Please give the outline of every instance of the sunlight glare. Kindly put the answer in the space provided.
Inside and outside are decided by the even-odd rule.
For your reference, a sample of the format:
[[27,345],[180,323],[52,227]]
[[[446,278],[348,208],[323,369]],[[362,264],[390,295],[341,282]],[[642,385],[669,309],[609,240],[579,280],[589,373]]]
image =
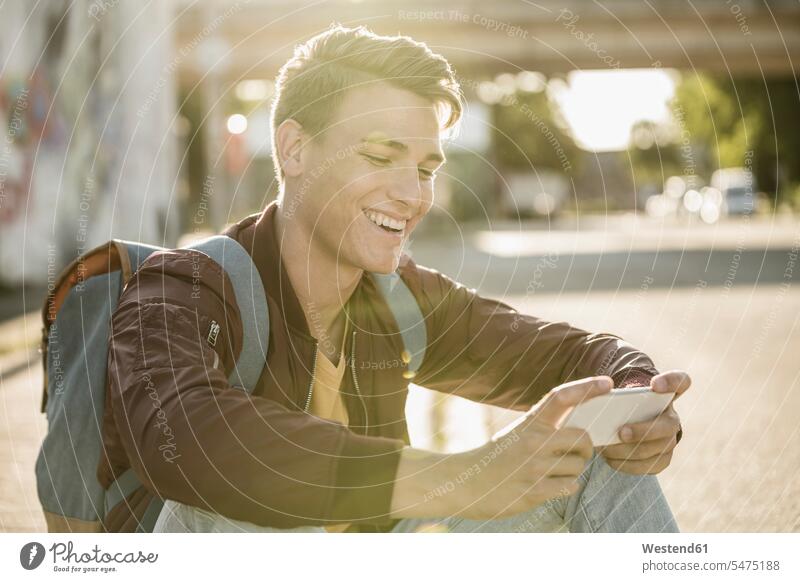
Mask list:
[[620,151],[626,149],[629,142],[631,129],[636,121],[649,120],[660,123],[670,122],[669,100],[674,96],[676,81],[675,74],[671,71],[646,69],[576,71],[570,72],[566,82],[550,82],[551,94],[558,104],[578,145],[590,151]]

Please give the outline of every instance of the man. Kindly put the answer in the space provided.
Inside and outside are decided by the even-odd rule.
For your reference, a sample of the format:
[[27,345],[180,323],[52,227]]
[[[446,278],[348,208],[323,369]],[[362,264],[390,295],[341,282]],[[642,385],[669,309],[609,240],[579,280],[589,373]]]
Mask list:
[[[407,37],[379,37],[366,30],[335,27],[303,44],[280,72],[273,108],[273,150],[281,191],[279,199],[225,231],[249,251],[265,286],[271,325],[267,364],[252,397],[229,386],[226,379],[241,348],[242,322],[231,284],[218,265],[200,253],[185,250],[157,253],[144,264],[126,289],[113,316],[109,368],[110,397],[104,426],[108,457],[98,470],[105,484],[130,466],[145,485],[108,514],[106,528],[126,532],[140,520],[153,493],[168,500],[156,531],[391,531],[413,531],[436,524],[458,531],[673,531],[677,529],[654,475],[668,465],[681,428],[673,407],[653,421],[634,426],[623,444],[594,451],[586,432],[557,427],[569,407],[616,387],[651,384],[654,390],[682,393],[690,384],[683,371],[658,374],[649,358],[613,335],[589,333],[562,323],[548,323],[481,296],[437,272],[417,265],[402,252],[403,243],[432,206],[434,174],[445,161],[439,136],[461,116],[461,93],[446,60]],[[400,366],[372,365],[407,360],[397,325],[371,274],[397,271],[423,313],[429,343],[414,383],[482,402],[529,412],[526,421],[497,441],[461,454],[437,454],[409,447],[404,410],[410,374]]]

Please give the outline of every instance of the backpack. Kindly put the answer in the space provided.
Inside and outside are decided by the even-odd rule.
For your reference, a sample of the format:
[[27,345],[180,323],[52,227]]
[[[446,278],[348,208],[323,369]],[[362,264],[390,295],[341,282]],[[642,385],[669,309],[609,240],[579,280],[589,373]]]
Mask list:
[[[107,360],[111,318],[126,284],[139,267],[152,253],[166,249],[140,243],[114,239],[86,253],[65,268],[49,291],[43,309],[42,355],[44,370],[44,386],[41,410],[47,414],[48,430],[40,448],[35,467],[38,494],[49,532],[102,532],[104,516],[143,485],[132,468],[124,472],[105,490],[98,480],[97,468],[104,451],[101,433],[107,386]],[[232,283],[243,326],[243,342],[241,352],[228,379],[232,387],[252,393],[264,367],[269,338],[269,318],[266,297],[259,273],[249,254],[238,242],[228,236],[216,235],[185,247],[203,252],[224,268]],[[405,350],[411,357],[407,370],[416,372],[424,357],[427,340],[423,317],[415,298],[396,272],[387,275],[371,273],[389,306],[401,332]],[[165,501],[154,496],[137,528],[136,532],[151,532]]]

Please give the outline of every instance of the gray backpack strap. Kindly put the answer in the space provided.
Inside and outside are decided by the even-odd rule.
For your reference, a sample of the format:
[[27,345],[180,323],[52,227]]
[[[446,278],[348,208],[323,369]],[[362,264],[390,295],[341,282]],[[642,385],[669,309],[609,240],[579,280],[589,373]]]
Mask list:
[[[141,482],[133,469],[130,468],[125,471],[113,482],[105,492],[104,509],[106,516],[114,508],[125,500],[136,490],[141,486]],[[159,511],[163,504],[161,499],[154,497],[150,502],[147,510]],[[148,530],[144,519],[142,519],[137,526],[136,532],[152,532],[152,526]]]
[[416,299],[398,273],[394,272],[390,274],[381,274],[371,273],[394,316],[403,340],[405,349],[408,353],[410,360],[407,364],[407,371],[412,373],[411,377],[418,371],[424,359],[427,345],[427,334],[424,318]]
[[228,236],[217,235],[188,246],[187,248],[198,250],[209,256],[224,269],[231,280],[243,327],[242,349],[229,379],[231,385],[251,393],[255,387],[265,365],[269,338],[269,316],[266,295],[259,272],[247,251],[236,241]]
[[[106,515],[115,507],[126,499],[136,490],[141,487],[141,483],[133,469],[129,468],[120,475],[110,486],[106,491],[105,502],[105,513]],[[152,532],[163,505],[163,500],[155,496],[150,502],[138,524],[135,533],[148,533]]]
[[[252,392],[265,365],[269,338],[269,317],[265,291],[258,271],[247,251],[235,240],[227,236],[219,235],[205,239],[187,247],[204,253],[221,266],[227,273],[232,283],[243,326],[243,343],[241,352],[229,379],[230,385]],[[141,484],[133,469],[127,469],[105,492],[105,510],[106,514],[134,492]],[[152,532],[164,502],[156,497],[150,503],[137,527],[137,532]],[[131,268],[135,271],[149,252],[160,249],[141,246],[129,246]]]

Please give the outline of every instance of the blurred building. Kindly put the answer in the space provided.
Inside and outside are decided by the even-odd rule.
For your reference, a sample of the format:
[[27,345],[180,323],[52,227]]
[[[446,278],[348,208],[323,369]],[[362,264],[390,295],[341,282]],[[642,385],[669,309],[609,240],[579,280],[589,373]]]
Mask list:
[[93,0],[55,1],[41,3],[7,2],[0,9],[0,61],[3,65],[1,84],[3,127],[7,128],[2,159],[2,202],[0,209],[0,284],[40,284],[53,278],[56,268],[113,236],[156,243],[174,244],[178,233],[176,193],[178,152],[175,131],[176,77],[165,68],[174,57],[172,29],[173,7],[164,2],[138,3]]

